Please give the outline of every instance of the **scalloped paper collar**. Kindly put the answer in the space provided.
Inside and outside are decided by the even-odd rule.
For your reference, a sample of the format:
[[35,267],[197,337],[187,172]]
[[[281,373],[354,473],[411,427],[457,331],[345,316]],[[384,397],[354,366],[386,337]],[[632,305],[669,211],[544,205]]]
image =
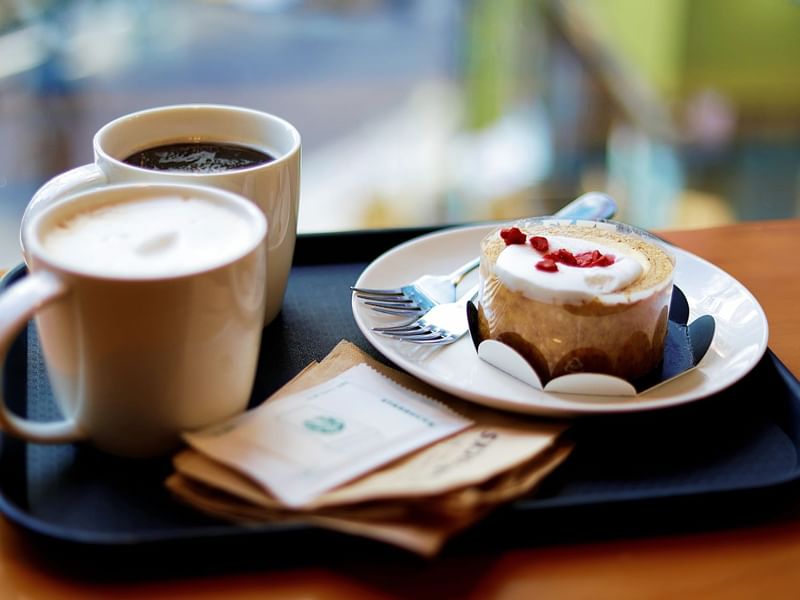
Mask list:
[[664,358],[661,364],[649,374],[633,382],[611,375],[596,373],[577,373],[560,376],[551,380],[543,386],[539,377],[533,368],[516,350],[499,341],[482,339],[479,332],[477,307],[471,302],[467,305],[467,313],[471,337],[479,357],[501,371],[518,379],[536,389],[547,392],[618,397],[634,397],[681,376],[695,368],[706,353],[712,342],[715,330],[715,322],[712,316],[704,314],[688,325],[689,306],[685,296],[679,288],[674,286],[670,305],[668,329],[664,349]]

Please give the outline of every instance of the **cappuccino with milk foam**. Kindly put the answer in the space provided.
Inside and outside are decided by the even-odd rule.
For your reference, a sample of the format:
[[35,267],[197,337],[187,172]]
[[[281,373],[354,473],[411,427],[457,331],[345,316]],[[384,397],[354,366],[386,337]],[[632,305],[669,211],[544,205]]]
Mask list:
[[24,224],[29,262],[29,273],[0,298],[0,357],[34,316],[50,386],[64,419],[44,422],[25,419],[8,411],[0,394],[0,429],[21,439],[41,443],[86,441],[111,454],[134,457],[154,456],[175,450],[182,432],[210,425],[244,411],[251,395],[260,350],[266,300],[268,224],[262,210],[244,197],[209,186],[147,183],[110,185],[82,191],[50,205]]
[[65,268],[104,277],[149,278],[174,277],[202,271],[226,264],[249,251],[257,232],[251,222],[232,207],[209,198],[178,194],[144,198],[93,207],[59,216],[42,231],[42,245],[45,253]]

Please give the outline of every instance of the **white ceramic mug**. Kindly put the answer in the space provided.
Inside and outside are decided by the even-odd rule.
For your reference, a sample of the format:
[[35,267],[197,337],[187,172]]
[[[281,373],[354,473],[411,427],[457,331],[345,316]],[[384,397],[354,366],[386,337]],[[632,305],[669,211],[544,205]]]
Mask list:
[[[27,207],[22,219],[21,240],[23,255],[28,263],[28,244],[24,234],[26,221],[57,200],[77,191],[118,183],[137,182],[169,182],[207,185],[235,192],[253,201],[266,215],[270,229],[269,237],[266,324],[272,321],[280,310],[291,266],[296,237],[299,200],[301,145],[300,135],[290,123],[273,115],[245,108],[219,105],[178,105],[150,109],[120,117],[102,127],[93,138],[94,163],[78,167],[55,177],[38,190]],[[261,150],[274,157],[273,161],[248,168],[206,173],[194,173],[152,170],[131,165],[123,161],[134,153],[161,145],[176,142],[211,142],[237,144]]]
[[[30,273],[0,296],[0,365],[18,333],[34,314],[53,394],[66,420],[49,423],[32,422],[15,415],[0,400],[0,427],[8,433],[32,442],[51,443],[87,440],[106,451],[123,456],[152,456],[168,451],[178,445],[180,432],[214,423],[244,410],[251,394],[259,353],[265,303],[267,221],[253,202],[230,192],[205,186],[169,184],[119,184],[79,193],[40,210],[23,224]],[[195,235],[181,227],[203,228]]]

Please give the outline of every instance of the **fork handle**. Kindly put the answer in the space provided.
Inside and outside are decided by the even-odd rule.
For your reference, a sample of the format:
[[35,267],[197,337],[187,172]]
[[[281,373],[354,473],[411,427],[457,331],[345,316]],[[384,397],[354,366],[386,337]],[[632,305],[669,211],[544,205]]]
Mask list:
[[463,265],[459,267],[447,276],[451,283],[456,286],[463,280],[465,276],[478,267],[480,262],[480,257],[476,257]]
[[476,284],[466,292],[457,300],[457,304],[461,306],[466,307],[467,303],[474,300],[477,296],[480,290],[480,283]]
[[586,219],[590,220],[601,219],[609,219],[613,218],[617,210],[616,202],[608,195],[601,192],[592,191],[583,194],[557,211],[554,216],[559,218],[572,219]]

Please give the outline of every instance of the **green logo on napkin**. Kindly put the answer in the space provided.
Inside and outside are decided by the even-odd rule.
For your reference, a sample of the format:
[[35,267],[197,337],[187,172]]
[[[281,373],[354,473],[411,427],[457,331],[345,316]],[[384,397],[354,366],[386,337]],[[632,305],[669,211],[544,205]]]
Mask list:
[[336,433],[344,429],[345,423],[339,419],[329,416],[320,415],[304,421],[304,426],[311,431],[325,434]]

